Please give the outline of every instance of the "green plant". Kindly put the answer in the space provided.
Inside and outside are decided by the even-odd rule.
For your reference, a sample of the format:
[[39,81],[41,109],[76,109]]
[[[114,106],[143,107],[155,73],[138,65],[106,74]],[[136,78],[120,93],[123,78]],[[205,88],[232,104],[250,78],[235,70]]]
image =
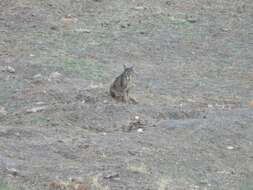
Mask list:
[[12,190],[6,183],[1,180],[0,181],[0,190]]

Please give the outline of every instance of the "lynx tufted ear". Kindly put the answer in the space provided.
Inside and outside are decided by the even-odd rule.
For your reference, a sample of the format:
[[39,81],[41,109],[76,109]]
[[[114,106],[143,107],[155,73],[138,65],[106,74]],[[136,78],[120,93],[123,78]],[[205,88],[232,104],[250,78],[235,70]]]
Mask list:
[[127,70],[134,71],[134,66],[128,67],[124,64],[123,63],[124,71]]

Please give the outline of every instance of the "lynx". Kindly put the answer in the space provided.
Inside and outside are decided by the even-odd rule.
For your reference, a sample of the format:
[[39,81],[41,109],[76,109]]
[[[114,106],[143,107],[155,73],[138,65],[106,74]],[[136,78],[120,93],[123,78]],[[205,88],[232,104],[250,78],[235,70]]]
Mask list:
[[116,78],[110,87],[110,95],[117,100],[124,102],[128,102],[131,101],[134,103],[138,103],[133,98],[129,97],[129,93],[131,86],[132,81],[134,72],[133,66],[131,67],[126,67],[124,64],[124,71],[117,77]]

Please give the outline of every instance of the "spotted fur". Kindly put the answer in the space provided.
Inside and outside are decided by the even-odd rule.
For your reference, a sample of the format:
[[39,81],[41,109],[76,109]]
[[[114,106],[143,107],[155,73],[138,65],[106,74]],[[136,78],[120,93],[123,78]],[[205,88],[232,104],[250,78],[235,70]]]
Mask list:
[[116,78],[110,87],[110,95],[114,98],[121,101],[125,102],[129,101],[129,91],[131,86],[130,82],[131,83],[134,72],[133,67],[128,67],[124,66],[124,71],[117,77]]

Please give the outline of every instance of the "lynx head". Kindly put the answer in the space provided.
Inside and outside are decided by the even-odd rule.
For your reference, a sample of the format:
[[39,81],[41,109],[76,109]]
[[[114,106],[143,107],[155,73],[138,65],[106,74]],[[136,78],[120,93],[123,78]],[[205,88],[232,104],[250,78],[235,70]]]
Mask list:
[[129,80],[132,78],[135,72],[134,71],[133,66],[129,67],[128,68],[125,64],[124,67],[124,74],[127,78]]

